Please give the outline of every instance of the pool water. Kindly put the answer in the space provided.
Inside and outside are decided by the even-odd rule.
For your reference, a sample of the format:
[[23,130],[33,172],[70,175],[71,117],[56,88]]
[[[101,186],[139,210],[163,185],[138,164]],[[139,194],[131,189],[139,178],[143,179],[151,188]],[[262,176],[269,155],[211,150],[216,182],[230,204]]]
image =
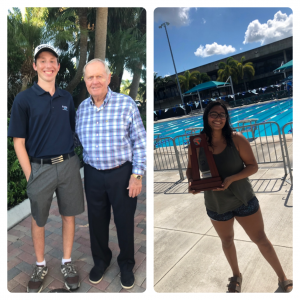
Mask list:
[[[272,101],[272,102],[256,104],[257,105],[243,107],[230,110],[229,111],[231,122],[232,127],[238,127],[238,121],[246,119],[251,119],[255,118],[258,119],[257,123],[270,122],[275,122],[279,124],[280,129],[287,123],[293,121],[293,99],[287,99],[289,100]],[[188,118],[160,123],[154,125],[154,133],[161,133],[160,137],[169,137],[173,138],[177,136],[185,134],[185,129],[189,128],[198,127],[203,127],[202,115]],[[265,127],[267,128],[260,132],[260,136],[271,135],[277,135],[279,131],[272,126],[272,133],[269,125]]]

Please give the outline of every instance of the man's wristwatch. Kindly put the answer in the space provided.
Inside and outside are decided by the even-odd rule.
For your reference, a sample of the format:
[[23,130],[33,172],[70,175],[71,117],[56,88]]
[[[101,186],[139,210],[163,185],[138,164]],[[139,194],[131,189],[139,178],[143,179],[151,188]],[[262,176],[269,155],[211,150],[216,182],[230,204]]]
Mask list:
[[132,174],[132,176],[139,180],[141,180],[143,176],[142,175]]

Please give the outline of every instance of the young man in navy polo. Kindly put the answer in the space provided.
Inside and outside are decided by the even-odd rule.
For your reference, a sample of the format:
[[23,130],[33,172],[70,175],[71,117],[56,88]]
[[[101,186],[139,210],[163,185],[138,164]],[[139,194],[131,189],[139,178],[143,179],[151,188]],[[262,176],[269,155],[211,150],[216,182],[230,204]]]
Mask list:
[[44,257],[45,239],[45,231],[44,227],[47,221],[54,191],[56,193],[59,210],[62,218],[63,254],[61,269],[65,279],[65,286],[71,290],[77,289],[80,285],[79,277],[71,260],[71,255],[74,238],[75,226],[75,215],[82,213],[84,209],[83,191],[80,173],[80,162],[78,157],[74,152],[73,134],[75,130],[75,112],[73,100],[71,94],[66,91],[59,89],[55,83],[55,79],[60,67],[56,50],[49,45],[44,44],[35,48],[33,68],[38,73],[38,82],[26,90],[18,94],[14,100],[8,132],[8,136],[13,137],[15,150],[21,166],[27,180],[27,193],[31,203],[32,223],[32,236],[37,262],[27,287],[27,292],[40,292],[43,287],[43,281],[48,271]]

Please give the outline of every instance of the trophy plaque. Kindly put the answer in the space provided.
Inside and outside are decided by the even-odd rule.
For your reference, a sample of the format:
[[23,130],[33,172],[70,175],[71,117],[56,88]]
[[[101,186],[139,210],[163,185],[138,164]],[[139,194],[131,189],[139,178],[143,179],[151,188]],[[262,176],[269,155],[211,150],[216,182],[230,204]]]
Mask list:
[[[213,156],[212,152],[209,150],[207,142],[205,133],[194,136],[190,136],[191,155],[192,181],[190,187],[189,185],[189,190],[201,191],[212,190],[216,188],[222,188],[221,183],[222,185],[222,180],[218,172]],[[204,154],[204,161],[206,165],[206,170],[201,170],[201,177],[200,174],[199,161],[197,153],[197,148],[200,148],[199,152],[201,151],[203,157]]]

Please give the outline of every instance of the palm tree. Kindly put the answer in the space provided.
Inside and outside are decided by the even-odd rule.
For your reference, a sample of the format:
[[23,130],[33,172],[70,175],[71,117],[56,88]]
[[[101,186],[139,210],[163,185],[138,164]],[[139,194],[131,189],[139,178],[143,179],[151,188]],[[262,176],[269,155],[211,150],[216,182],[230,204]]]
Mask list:
[[21,79],[22,83],[21,91],[25,90],[32,81],[33,77],[35,76],[35,72],[32,66],[33,62],[33,54],[34,50],[43,40],[44,24],[43,20],[43,16],[45,12],[45,8],[25,8],[25,13],[22,17],[21,11],[18,9],[13,9],[13,12],[8,13],[8,60],[13,63],[13,59],[12,54],[18,52],[19,57],[22,56],[22,64],[19,69],[21,75]]
[[144,49],[144,51],[140,52],[136,55],[131,56],[127,65],[127,68],[131,70],[133,74],[133,76],[132,83],[129,95],[135,100],[139,92],[140,80],[142,72],[143,66],[146,66],[146,10],[142,8],[140,8],[137,12],[138,20],[136,25],[136,29],[134,30],[134,34],[139,42],[140,44],[141,49]]
[[138,57],[145,53],[144,40],[137,40],[132,33],[133,29],[132,28],[124,30],[120,29],[120,30],[112,34],[109,29],[107,37],[108,38],[107,51],[107,58],[110,64],[110,68],[113,73],[110,86],[113,91],[119,92],[122,78],[124,70],[133,56]]
[[231,57],[229,57],[228,59],[227,57],[226,63],[222,62],[219,63],[219,65],[218,76],[217,81],[225,82],[228,78],[230,75],[231,77],[233,82],[237,84],[238,82],[238,71],[237,66],[238,62]]
[[244,63],[245,58],[244,55],[241,59],[241,60],[237,65],[238,75],[241,80],[243,80],[245,89],[246,91],[247,89],[245,81],[245,74],[251,79],[255,74],[255,70],[253,66],[253,63],[251,62]]
[[182,90],[187,91],[194,86],[198,84],[198,78],[196,77],[198,73],[200,73],[199,71],[195,71],[191,72],[188,70],[186,71],[185,71],[184,75],[178,75],[178,77],[180,84]]
[[107,58],[110,64],[110,68],[113,73],[110,86],[112,90],[118,92],[120,88],[121,81],[124,70],[125,69],[133,74],[133,78],[131,88],[129,95],[135,100],[138,91],[141,74],[141,72],[146,63],[146,11],[142,8],[109,8],[108,13],[108,28],[109,28],[107,40]]
[[105,61],[106,47],[107,26],[108,8],[97,8],[96,18],[95,35],[95,51],[94,56],[95,58],[99,58]]
[[210,75],[209,77],[207,74],[208,73],[201,73],[198,71],[195,71],[191,73],[194,73],[193,78],[194,76],[197,80],[197,83],[195,85],[201,84],[205,82],[211,81]]
[[52,39],[55,47],[57,47],[63,51],[68,51],[76,49],[76,57],[79,60],[76,69],[76,73],[65,89],[72,94],[74,90],[80,82],[82,77],[83,68],[86,63],[87,57],[87,41],[89,25],[88,22],[88,14],[90,9],[82,7],[76,8],[48,8],[49,12],[47,20],[47,30],[49,34],[48,39]]

